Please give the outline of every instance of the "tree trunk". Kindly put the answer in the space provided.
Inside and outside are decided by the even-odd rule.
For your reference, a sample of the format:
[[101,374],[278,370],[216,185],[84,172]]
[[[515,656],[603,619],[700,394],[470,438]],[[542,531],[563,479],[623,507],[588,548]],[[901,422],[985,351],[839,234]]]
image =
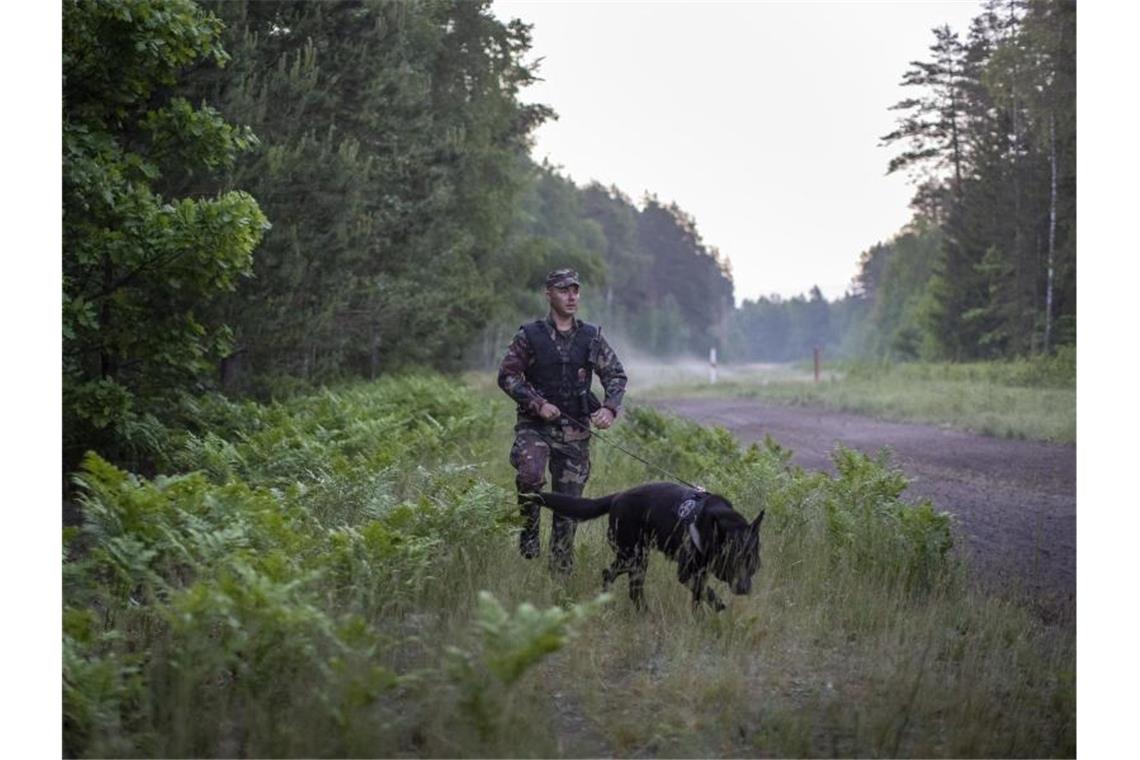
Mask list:
[[1055,247],[1057,204],[1057,167],[1055,125],[1055,116],[1051,111],[1050,116],[1050,187],[1047,274],[1045,300],[1045,324],[1043,349],[1046,354],[1050,351],[1051,345],[1053,298],[1055,261]]
[[[104,291],[108,295],[102,299],[102,304],[100,308],[100,317],[99,328],[104,336],[112,335],[112,315],[110,294],[113,290],[114,275],[113,266],[110,256],[104,257],[103,277]],[[104,379],[109,378],[114,379],[118,373],[117,360],[108,344],[104,342],[99,354],[100,366],[100,377]]]
[[370,323],[370,350],[369,359],[370,379],[374,380],[378,377],[380,370],[380,351],[382,342],[380,333],[375,322]]
[[223,392],[230,392],[237,386],[240,375],[242,371],[242,356],[245,352],[245,348],[240,348],[231,354],[222,358],[219,364],[219,378],[221,387]]
[[954,74],[953,64],[951,64],[950,90],[951,94],[951,117],[950,121],[952,144],[952,158],[954,169],[954,197],[956,202],[960,201],[963,188],[962,177],[962,161],[961,138],[959,134],[958,123],[958,89],[959,85],[957,81],[958,75]]

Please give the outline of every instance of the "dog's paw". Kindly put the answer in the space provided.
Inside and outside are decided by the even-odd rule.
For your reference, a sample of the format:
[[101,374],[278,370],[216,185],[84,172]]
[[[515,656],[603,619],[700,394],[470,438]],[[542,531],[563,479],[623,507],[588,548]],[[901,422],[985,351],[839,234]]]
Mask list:
[[704,599],[713,610],[718,613],[726,609],[726,605],[716,594],[711,588],[705,588]]

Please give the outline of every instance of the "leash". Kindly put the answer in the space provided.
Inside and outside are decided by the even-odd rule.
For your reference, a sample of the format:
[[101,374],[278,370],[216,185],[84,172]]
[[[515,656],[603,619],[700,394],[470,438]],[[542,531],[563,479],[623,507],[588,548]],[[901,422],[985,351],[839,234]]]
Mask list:
[[599,431],[595,430],[573,418],[563,414],[560,418],[570,422],[591,435],[596,437],[609,446],[613,447],[653,469],[664,474],[668,477],[699,492],[704,493],[705,489],[679,477],[664,468],[649,461],[629,450],[601,435]]

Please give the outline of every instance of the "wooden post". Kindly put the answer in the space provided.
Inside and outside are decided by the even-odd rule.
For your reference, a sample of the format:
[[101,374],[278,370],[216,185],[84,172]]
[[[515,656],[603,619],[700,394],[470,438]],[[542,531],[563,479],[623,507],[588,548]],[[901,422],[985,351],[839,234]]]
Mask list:
[[813,351],[814,355],[814,382],[818,383],[820,379],[821,349],[819,346],[815,346]]

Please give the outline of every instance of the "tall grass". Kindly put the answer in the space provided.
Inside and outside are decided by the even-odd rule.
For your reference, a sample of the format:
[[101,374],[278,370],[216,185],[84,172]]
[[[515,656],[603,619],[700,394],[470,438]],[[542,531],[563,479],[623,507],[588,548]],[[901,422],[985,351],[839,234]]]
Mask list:
[[760,398],[793,405],[824,406],[887,419],[943,424],[996,437],[1042,440],[1064,443],[1075,443],[1076,427],[1075,350],[1065,349],[1054,356],[998,362],[958,363],[901,363],[850,361],[827,365],[820,383],[769,379],[768,373],[736,371],[728,381],[712,385],[692,382],[654,388],[649,397],[677,395]]
[[[581,526],[575,574],[562,583],[515,552],[516,511],[507,456],[512,418],[507,399],[435,377],[406,377],[319,393],[268,406],[211,398],[186,401],[183,426],[165,433],[164,476],[146,480],[90,455],[79,475],[86,523],[64,533],[64,729],[66,754],[81,756],[283,756],[880,755],[913,756],[1071,755],[1075,753],[1075,660],[1073,620],[1043,622],[1018,602],[984,595],[950,553],[954,526],[934,505],[901,503],[902,478],[888,460],[837,449],[837,476],[799,472],[775,442],[743,448],[723,430],[707,429],[644,409],[628,410],[607,437],[727,496],[749,517],[766,508],[761,569],[752,596],[730,598],[727,612],[695,618],[673,568],[658,555],[651,561],[645,613],[635,612],[619,582],[612,597],[598,597],[601,571],[611,557],[601,520]],[[643,465],[595,441],[591,494],[605,493],[658,477]]]

